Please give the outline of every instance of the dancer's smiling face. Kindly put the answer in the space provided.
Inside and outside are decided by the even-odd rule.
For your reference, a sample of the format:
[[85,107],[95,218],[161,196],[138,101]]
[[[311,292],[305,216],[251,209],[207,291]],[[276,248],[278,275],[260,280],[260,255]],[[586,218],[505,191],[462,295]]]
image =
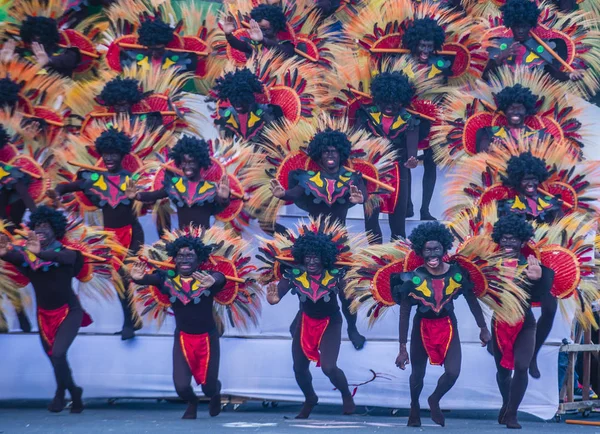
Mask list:
[[314,254],[307,254],[304,258],[304,265],[309,274],[314,275],[318,275],[322,272],[324,268],[322,260],[320,255]]
[[425,244],[421,253],[422,258],[424,259],[425,265],[429,272],[433,274],[441,274],[440,271],[443,271],[444,265],[443,258],[446,253],[442,244],[438,241],[427,241]]

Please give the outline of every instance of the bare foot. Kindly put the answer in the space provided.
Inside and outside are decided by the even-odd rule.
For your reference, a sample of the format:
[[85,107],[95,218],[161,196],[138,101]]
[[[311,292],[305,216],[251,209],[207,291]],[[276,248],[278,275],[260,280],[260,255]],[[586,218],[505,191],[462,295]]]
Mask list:
[[308,419],[314,407],[317,405],[318,401],[318,397],[315,395],[314,397],[308,398],[306,399],[300,412],[295,418],[296,419]]
[[420,411],[420,407],[417,405],[415,406],[411,405],[408,421],[407,426],[410,427],[421,427]]
[[198,403],[197,399],[192,402],[189,402],[186,410],[182,417],[182,419],[196,419],[197,417],[197,409]]
[[343,414],[346,415],[350,415],[354,413],[356,409],[356,405],[355,404],[352,396],[351,395],[346,397],[342,397],[343,401]]
[[431,397],[430,398],[429,396],[428,401],[430,407],[431,417],[434,422],[442,427],[445,426],[445,418],[439,406],[439,402]]

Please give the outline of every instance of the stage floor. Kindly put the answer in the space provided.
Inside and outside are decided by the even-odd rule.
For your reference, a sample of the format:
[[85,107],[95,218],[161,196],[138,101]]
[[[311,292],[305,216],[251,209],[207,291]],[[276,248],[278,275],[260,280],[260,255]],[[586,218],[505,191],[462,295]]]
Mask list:
[[[329,433],[346,433],[348,429],[363,433],[428,432],[442,432],[441,428],[433,424],[427,411],[422,412],[423,427],[417,431],[406,427],[408,413],[405,409],[392,417],[389,409],[374,409],[369,412],[367,408],[359,406],[355,416],[341,416],[341,407],[332,405],[318,406],[310,420],[302,421],[291,419],[301,408],[297,404],[281,404],[276,408],[265,408],[258,402],[243,403],[236,411],[229,407],[216,418],[210,418],[207,413],[207,405],[199,405],[198,420],[192,421],[179,419],[185,410],[185,405],[181,403],[148,400],[130,401],[118,401],[111,405],[104,400],[87,401],[86,411],[79,415],[71,415],[66,411],[59,414],[51,414],[45,409],[46,401],[24,401],[0,402],[0,433],[82,433],[89,434],[110,432],[115,433],[174,433],[201,430],[210,434],[239,432],[284,433],[295,433],[324,430]],[[444,434],[485,433],[506,433],[506,428],[497,424],[495,411],[453,411],[446,413],[446,426],[443,430]],[[532,416],[521,414],[521,422],[525,432],[537,431],[545,434],[591,432],[589,427],[569,425],[564,423],[544,422]],[[600,416],[592,415],[587,421],[600,420]]]

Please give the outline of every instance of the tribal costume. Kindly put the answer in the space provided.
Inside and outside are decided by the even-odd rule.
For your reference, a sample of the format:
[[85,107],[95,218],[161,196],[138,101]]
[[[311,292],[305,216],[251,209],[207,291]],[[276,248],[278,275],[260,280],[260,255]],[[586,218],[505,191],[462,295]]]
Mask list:
[[[9,11],[14,24],[7,23],[6,32],[10,35],[18,37],[17,53],[23,58],[33,63],[37,63],[39,67],[66,77],[85,78],[90,73],[98,68],[100,55],[96,48],[96,43],[82,32],[77,29],[60,27],[57,18],[61,17],[67,10],[67,2],[59,0],[15,0]],[[35,44],[40,44],[43,56],[36,54]]]
[[310,362],[315,361],[342,396],[344,414],[353,414],[355,407],[345,374],[337,365],[337,360],[341,342],[341,333],[342,321],[336,295],[345,290],[344,276],[347,270],[348,261],[352,261],[352,252],[361,244],[366,244],[366,237],[362,236],[350,238],[344,226],[337,222],[330,223],[329,218],[320,218],[298,226],[298,235],[290,230],[283,234],[276,234],[273,241],[266,242],[260,249],[260,253],[257,257],[268,265],[263,270],[261,283],[269,283],[267,301],[271,304],[277,304],[282,297],[290,291],[299,296],[300,306],[292,341],[292,355],[296,380],[305,397],[303,408],[296,418],[307,419],[318,400],[312,385],[312,377],[309,370]]
[[406,347],[411,309],[414,304],[418,306],[414,319],[411,338],[410,355],[412,370],[410,378],[411,408],[408,426],[421,426],[419,397],[422,390],[427,360],[432,364],[444,365],[445,372],[439,380],[437,387],[428,400],[434,422],[443,426],[446,422],[439,406],[440,400],[454,384],[460,372],[461,350],[453,302],[460,294],[464,295],[481,331],[480,338],[484,343],[491,339],[477,297],[510,323],[520,320],[523,311],[521,304],[526,295],[522,290],[508,279],[506,269],[499,262],[492,242],[478,242],[463,246],[451,257],[447,257],[447,252],[452,248],[453,237],[449,230],[440,223],[430,222],[419,225],[409,237],[413,248],[403,241],[368,248],[358,254],[354,261],[360,263],[348,277],[348,293],[354,295],[353,309],[366,309],[371,324],[395,304],[400,304],[400,353],[395,364],[403,370],[409,359]]
[[527,219],[550,223],[563,214],[582,213],[589,217],[598,212],[595,202],[600,184],[600,162],[578,162],[576,157],[570,152],[571,144],[564,141],[555,141],[551,142],[549,138],[539,139],[530,137],[526,140],[509,140],[503,147],[497,147],[486,155],[473,156],[460,165],[450,177],[447,196],[452,199],[452,205],[447,211],[447,216],[452,216],[464,209],[473,208],[480,208],[494,202],[500,202],[498,206],[501,214],[512,212],[524,215]]
[[[341,32],[341,24],[335,17],[323,15],[312,0],[303,0],[291,2],[283,2],[283,8],[277,5],[239,0],[227,3],[223,16],[232,21],[233,28],[225,33],[225,39],[216,37],[214,47],[218,57],[225,58],[237,67],[241,67],[256,53],[271,51],[281,56],[327,68],[331,63],[333,51],[347,42]],[[262,41],[252,39],[252,29],[249,29],[251,20],[255,20],[259,25],[262,35]],[[343,8],[347,15],[353,13],[353,0],[348,2],[348,8]],[[221,24],[222,28],[230,24],[226,22]]]
[[[183,135],[169,152],[169,161],[162,164],[151,183],[151,191],[137,194],[136,200],[147,203],[157,202],[154,210],[159,228],[170,229],[171,202],[177,210],[179,228],[184,228],[190,225],[210,228],[210,217],[214,215],[217,220],[235,225],[236,229],[241,230],[238,217],[242,210],[245,191],[238,176],[249,163],[250,149],[240,147],[238,142],[225,139],[214,143]],[[220,192],[223,186],[227,186],[227,197],[223,196]]]
[[[346,120],[335,120],[323,113],[315,123],[301,122],[295,126],[285,124],[280,128],[269,129],[265,134],[265,139],[259,146],[255,162],[250,163],[246,173],[247,190],[253,191],[249,206],[267,232],[275,231],[285,233],[286,228],[276,223],[278,209],[285,203],[293,203],[307,212],[314,219],[327,217],[345,226],[348,209],[357,204],[363,204],[366,217],[383,202],[379,195],[383,186],[391,190],[397,189],[397,172],[393,163],[393,153],[384,139],[372,138],[364,131],[351,131]],[[365,339],[358,331],[356,325],[356,315],[352,315],[349,310],[350,301],[340,292],[343,312],[348,324],[348,334],[356,349],[362,349]],[[382,235],[378,220],[372,219],[366,222],[366,230],[372,234],[374,242],[381,242]],[[274,196],[270,184],[274,179],[282,189],[282,197]],[[363,175],[370,181],[365,182]]]
[[204,119],[195,107],[197,97],[181,90],[191,74],[178,72],[175,68],[147,71],[134,65],[130,68],[125,68],[123,73],[118,75],[113,72],[104,72],[99,79],[82,83],[74,83],[66,95],[66,103],[72,110],[72,117],[81,119],[80,131],[86,134],[86,129],[93,120],[105,118],[112,119],[116,115],[127,115],[145,122],[152,129],[163,127],[169,130],[179,130],[186,128],[197,130]]
[[[106,296],[110,293],[108,284],[98,279],[110,276],[103,264],[115,253],[109,234],[99,232],[97,228],[86,226],[80,221],[70,221],[60,212],[41,205],[30,216],[29,229],[35,232],[35,236],[25,233],[28,240],[24,244],[15,238],[12,243],[12,249],[8,250],[8,240],[5,235],[0,250],[0,259],[14,266],[16,270],[32,283],[36,296],[37,314],[42,345],[53,365],[57,386],[55,397],[48,409],[53,412],[61,412],[65,406],[65,391],[69,390],[73,403],[71,409],[71,413],[79,413],[83,410],[82,389],[74,383],[66,354],[80,327],[91,324],[91,319],[81,307],[79,300],[72,288],[72,279],[76,277],[82,282],[88,282],[88,294]],[[89,257],[94,262],[86,262]]]
[[463,162],[479,152],[485,152],[512,139],[527,139],[533,136],[541,140],[546,136],[559,141],[566,141],[570,146],[569,153],[581,158],[583,145],[594,143],[583,134],[581,124],[576,118],[582,114],[582,107],[573,107],[571,102],[567,101],[566,96],[575,92],[574,84],[557,82],[540,70],[530,70],[522,66],[511,69],[504,67],[499,69],[496,76],[490,78],[489,83],[477,82],[476,93],[462,89],[449,89],[441,109],[443,120],[439,125],[433,126],[432,145],[437,162],[444,167],[450,167]]
[[268,53],[249,60],[245,69],[227,68],[227,72],[216,80],[209,97],[218,102],[214,121],[225,137],[236,137],[249,141],[258,142],[265,128],[285,119],[294,124],[305,118],[312,117],[317,108],[323,104],[324,91],[318,84],[318,74],[316,65],[303,64],[293,60],[284,61],[281,57]]
[[479,15],[488,21],[488,28],[484,37],[490,39],[493,45],[489,50],[489,60],[483,75],[486,81],[499,66],[506,65],[512,68],[521,65],[531,69],[542,69],[558,81],[573,81],[578,94],[587,98],[596,93],[600,88],[600,32],[591,16],[577,12],[566,14],[558,13],[553,7],[546,5],[539,9],[533,0],[507,0],[501,8],[502,16],[497,13]]
[[405,72],[409,76],[421,71],[429,78],[440,78],[454,85],[460,85],[480,77],[485,67],[487,40],[481,36],[484,29],[479,22],[454,11],[446,9],[429,1],[415,4],[410,0],[388,0],[384,1],[371,1],[350,20],[346,27],[347,36],[357,43],[358,54],[369,58],[375,63],[380,63],[385,57],[409,55],[414,61]]
[[[528,372],[534,378],[541,378],[537,363],[538,354],[551,330],[558,303],[567,304],[569,310],[574,310],[579,321],[585,328],[594,323],[591,303],[598,298],[598,291],[591,276],[597,271],[597,261],[588,257],[593,248],[585,239],[594,228],[594,223],[580,215],[571,215],[555,222],[550,226],[537,224],[536,229],[517,215],[511,214],[497,218],[497,211],[492,207],[485,207],[479,210],[462,212],[451,224],[451,229],[461,242],[471,244],[482,238],[492,239],[508,257],[502,259],[504,267],[512,267],[515,280],[527,292],[527,300],[524,305],[525,310],[520,320],[510,325],[495,315],[492,321],[492,345],[497,368],[497,381],[504,402],[497,421],[511,428],[520,428],[517,418],[517,411],[526,390],[528,382]],[[541,315],[536,322],[531,307],[541,306]]]
[[135,64],[139,68],[148,70],[152,67],[162,70],[176,68],[181,72],[190,72],[197,78],[203,78],[208,70],[216,60],[215,56],[209,56],[216,31],[215,17],[207,16],[209,22],[208,27],[203,21],[206,10],[197,10],[193,7],[184,5],[178,14],[170,2],[163,2],[155,9],[154,2],[146,1],[119,0],[107,11],[111,26],[104,33],[104,40],[108,41],[107,46],[106,62],[111,69],[118,72]]
[[[263,141],[259,144],[255,163],[249,165],[245,179],[247,189],[254,191],[248,206],[254,209],[263,224],[273,228],[281,202],[294,203],[315,218],[328,215],[345,225],[348,209],[355,204],[351,202],[350,191],[352,184],[362,192],[366,215],[370,215],[373,209],[378,208],[383,200],[378,194],[382,192],[381,183],[392,191],[397,185],[397,172],[393,162],[394,154],[389,145],[384,139],[372,138],[365,131],[354,131],[349,128],[347,120],[333,118],[323,113],[313,122],[302,121],[294,126],[289,123],[266,130]],[[273,196],[268,183],[272,180],[277,180],[286,191],[285,196],[279,199]],[[337,153],[336,168],[328,168],[324,157],[332,146]],[[366,226],[381,241],[381,230],[378,226]],[[369,178],[373,182],[365,182],[363,175]],[[389,201],[394,201],[393,192]]]
[[[8,223],[8,230],[11,234],[19,227],[26,211],[34,211],[37,205],[44,201],[46,193],[56,172],[57,166],[53,159],[53,153],[62,142],[63,136],[60,130],[52,131],[46,134],[41,131],[37,133],[29,131],[21,125],[27,125],[19,113],[11,114],[3,111],[0,115],[0,219],[6,219]],[[22,303],[15,303],[15,308],[21,329],[27,332],[31,330],[30,322],[22,308]],[[20,275],[13,273],[13,282],[15,286],[21,288],[27,285],[27,280]],[[14,272],[12,265],[6,265],[10,273]]]
[[[396,152],[396,163],[399,176],[398,188],[391,201],[385,201],[381,211],[391,214],[389,220],[393,239],[405,236],[405,218],[412,216],[412,201],[410,197],[411,174],[408,161],[416,159],[418,147],[424,150],[421,158],[424,166],[423,187],[423,196],[421,206],[421,218],[425,220],[434,219],[429,212],[429,207],[434,191],[437,175],[432,151],[429,147],[428,136],[431,124],[436,122],[437,118],[436,98],[429,93],[440,83],[438,79],[427,79],[424,71],[419,71],[410,78],[402,71],[409,67],[412,62],[405,58],[394,62],[384,62],[373,77],[367,59],[353,58],[345,58],[341,56],[338,61],[337,71],[342,80],[333,77],[329,85],[337,94],[333,101],[338,111],[347,113],[350,123],[360,129],[368,131],[371,135],[388,139]],[[367,222],[367,227],[378,226],[379,211],[377,208]]]
[[[104,229],[114,234],[119,242],[125,249],[123,254],[115,256],[112,261],[114,269],[120,272],[122,278],[115,282],[115,286],[127,288],[127,279],[122,269],[122,262],[127,255],[127,251],[136,252],[144,242],[144,234],[134,207],[135,197],[135,186],[132,192],[132,183],[148,181],[144,160],[153,152],[159,152],[172,141],[172,135],[166,131],[155,131],[151,133],[143,122],[135,122],[125,118],[115,118],[107,123],[98,122],[90,125],[85,135],[71,136],[67,142],[69,146],[57,154],[66,168],[60,173],[62,177],[71,182],[56,185],[55,191],[57,196],[75,193],[70,205],[77,208],[82,212],[94,210],[98,207],[102,212]],[[142,324],[134,324],[133,313],[129,307],[128,294],[121,299],[124,316],[122,339],[131,339],[134,335],[134,328],[140,328]],[[73,174],[68,166],[79,166],[84,169]]]
[[[247,265],[251,257],[246,256],[249,245],[231,231],[214,227],[210,229],[194,228],[190,226],[187,231],[168,232],[162,240],[151,246],[142,246],[140,261],[131,271],[136,291],[134,302],[140,309],[140,314],[158,320],[160,325],[171,308],[176,320],[173,353],[173,380],[178,395],[189,404],[183,419],[195,419],[198,400],[190,384],[192,377],[202,386],[203,393],[210,398],[209,412],[212,417],[218,415],[221,409],[220,382],[218,378],[220,352],[219,345],[219,335],[213,314],[213,302],[217,303],[217,314],[222,321],[227,316],[232,326],[244,328],[251,324],[257,325],[260,312],[260,291],[252,279],[252,271],[256,268]],[[144,275],[145,263],[158,268],[154,273]],[[207,274],[211,276],[211,286],[203,285]],[[134,274],[140,266],[139,276]]]

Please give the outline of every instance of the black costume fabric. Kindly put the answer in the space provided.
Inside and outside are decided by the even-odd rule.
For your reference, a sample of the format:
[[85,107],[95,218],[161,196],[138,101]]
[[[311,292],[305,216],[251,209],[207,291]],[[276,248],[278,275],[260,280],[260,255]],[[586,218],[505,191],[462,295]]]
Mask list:
[[513,213],[523,216],[527,221],[534,221],[538,223],[546,223],[551,224],[563,215],[562,206],[561,201],[555,197],[544,195],[538,195],[535,199],[531,199],[523,195],[517,195],[515,198],[506,200],[500,202],[498,208],[498,215],[501,216]]
[[[329,323],[322,336],[319,347],[321,368],[324,373],[341,393],[343,397],[351,397],[345,373],[336,365],[341,342],[341,336],[342,318],[340,314],[336,294],[340,292],[341,278],[329,280],[326,274],[330,271],[324,271],[321,281],[329,284],[320,285],[318,292],[311,291],[310,286],[305,287],[300,282],[305,274],[302,268],[298,267],[286,271],[287,278],[280,280],[278,287],[278,292],[280,299],[290,290],[300,297],[300,312],[312,318],[319,319],[329,319]],[[312,377],[309,369],[310,361],[302,348],[301,341],[301,321],[294,321],[296,325],[293,335],[292,346],[292,355],[294,363],[294,371],[296,380],[304,395],[306,402],[316,402],[316,394],[312,385]]]
[[445,372],[439,380],[436,388],[429,400],[437,403],[452,388],[460,372],[461,360],[461,350],[453,302],[460,294],[464,296],[479,328],[487,327],[481,308],[473,291],[473,285],[467,273],[457,264],[450,264],[448,271],[441,275],[431,275],[425,267],[419,267],[414,272],[393,274],[391,280],[394,300],[400,305],[399,338],[401,344],[407,343],[411,307],[417,305],[417,311],[415,315],[411,337],[410,354],[412,369],[410,378],[411,396],[411,409],[419,410],[419,399],[423,386],[423,380],[425,375],[427,360],[430,356],[423,340],[421,324],[423,320],[449,318],[452,328],[443,361]]
[[219,394],[221,386],[218,377],[220,355],[219,336],[213,315],[213,307],[214,297],[226,284],[224,274],[215,272],[209,274],[216,280],[211,288],[205,289],[193,286],[197,283],[193,278],[189,285],[183,285],[184,278],[172,272],[166,272],[159,271],[134,281],[138,285],[156,286],[163,294],[170,296],[171,306],[175,317],[176,325],[173,350],[173,379],[177,394],[188,403],[196,402],[197,398],[191,385],[192,371],[182,351],[180,337],[180,332],[196,335],[209,333],[210,353],[206,381],[202,386],[203,393],[209,398]]
[[[122,192],[115,193],[116,187],[114,182],[107,183],[107,191],[105,196],[100,196],[91,188],[100,178],[95,177],[96,173],[84,172],[79,174],[80,179],[70,183],[57,185],[56,190],[59,195],[76,192],[84,192],[89,199],[102,210],[104,228],[117,230],[131,226],[131,241],[129,246],[125,246],[132,252],[137,252],[144,243],[144,232],[133,210],[133,201],[125,197]],[[131,304],[131,297],[128,291],[120,300],[124,318],[123,329],[134,329],[134,316]],[[129,287],[129,278],[126,270],[120,269],[119,273],[125,289]],[[121,171],[118,175],[123,182],[132,174],[126,171]]]
[[226,37],[227,43],[234,49],[243,52],[248,58],[252,56],[255,51],[260,51],[263,47],[275,50],[285,58],[292,58],[295,54],[295,45],[290,41],[285,40],[279,41],[276,45],[272,46],[256,42],[248,38],[239,39],[232,34],[228,34]]
[[210,228],[210,217],[223,211],[229,204],[229,199],[225,200],[221,200],[217,194],[217,183],[206,181],[193,182],[184,177],[177,176],[167,172],[165,176],[162,189],[150,192],[144,192],[138,193],[138,199],[143,202],[152,203],[168,197],[176,207],[180,229],[190,225],[199,226],[206,228]]
[[42,345],[53,366],[57,385],[57,395],[64,395],[65,390],[69,390],[72,396],[77,387],[73,379],[71,370],[67,360],[67,352],[75,338],[82,324],[83,312],[78,299],[72,288],[72,280],[79,272],[83,264],[83,258],[78,252],[66,249],[58,242],[54,242],[47,250],[39,253],[36,260],[32,262],[26,258],[27,252],[11,250],[1,259],[12,264],[31,281],[35,294],[37,307],[46,310],[53,310],[68,306],[68,313],[58,329],[51,348],[40,333]]
[[247,113],[243,114],[239,113],[232,107],[226,107],[219,110],[219,115],[215,122],[227,138],[241,138],[247,140],[257,140],[266,126],[283,119],[283,111],[279,106],[271,104],[254,104]]
[[[406,236],[405,222],[408,208],[410,192],[410,170],[403,165],[412,156],[416,157],[418,142],[418,131],[416,131],[420,121],[404,110],[393,118],[386,118],[376,106],[362,108],[357,113],[356,124],[357,128],[363,129],[378,137],[384,137],[390,140],[398,154],[397,161],[399,165],[400,177],[400,189],[398,193],[398,201],[394,210],[389,216],[389,223],[393,239]],[[375,209],[371,215],[365,219],[365,229],[372,232],[375,236],[378,243],[382,243],[382,233],[379,222],[380,209]],[[415,143],[410,145],[412,149],[408,149],[407,138],[410,134]]]

